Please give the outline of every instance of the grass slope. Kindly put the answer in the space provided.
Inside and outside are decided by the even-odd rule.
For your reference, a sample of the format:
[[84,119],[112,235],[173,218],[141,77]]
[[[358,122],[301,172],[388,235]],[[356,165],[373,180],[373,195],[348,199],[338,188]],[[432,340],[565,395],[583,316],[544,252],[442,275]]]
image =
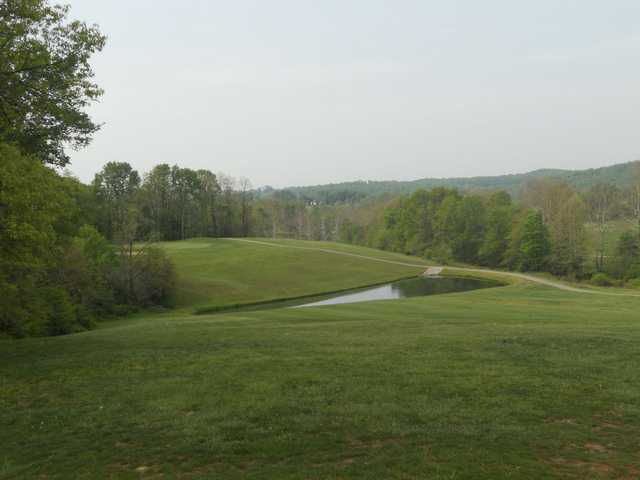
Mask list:
[[[520,282],[508,287],[438,296],[307,309],[281,309],[197,317],[183,313],[148,316],[112,324],[109,328],[63,337],[4,342],[0,344],[0,478],[99,478],[360,479],[637,478],[640,474],[640,414],[638,372],[640,361],[640,299],[573,293]],[[375,272],[379,263],[361,260],[369,267]],[[274,255],[270,247],[263,247],[263,255]]]
[[[177,242],[168,242],[161,244],[176,264],[179,278],[179,286],[176,300],[179,307],[214,308],[329,292],[389,281],[419,274],[424,268],[366,261],[356,258],[315,251],[272,247],[239,241],[218,239],[196,239]],[[379,258],[424,264],[421,260],[405,256],[344,245],[331,244],[332,248],[347,252],[369,255]],[[281,240],[275,243],[280,245],[326,247],[329,243]]]

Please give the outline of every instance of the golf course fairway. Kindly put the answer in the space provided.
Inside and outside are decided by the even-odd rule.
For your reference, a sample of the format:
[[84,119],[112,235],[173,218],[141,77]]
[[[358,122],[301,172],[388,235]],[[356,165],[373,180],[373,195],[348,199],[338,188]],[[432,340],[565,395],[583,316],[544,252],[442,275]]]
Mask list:
[[228,240],[199,240],[163,244],[176,263],[180,281],[175,311],[145,313],[104,323],[96,330],[67,336],[0,341],[0,479],[132,478],[195,479],[519,479],[575,478],[632,479],[640,477],[640,297],[592,295],[519,280],[508,286],[434,296],[323,307],[193,315],[194,309],[298,297],[379,283],[420,274],[427,260],[330,243],[283,241],[281,246],[309,245],[388,261],[373,261],[354,256]]

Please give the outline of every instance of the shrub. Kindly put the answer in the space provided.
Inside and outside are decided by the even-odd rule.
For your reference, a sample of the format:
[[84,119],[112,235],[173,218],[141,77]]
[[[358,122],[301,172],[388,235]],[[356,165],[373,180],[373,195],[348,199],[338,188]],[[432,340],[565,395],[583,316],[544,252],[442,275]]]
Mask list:
[[149,248],[144,255],[142,255],[136,259],[138,274],[134,283],[134,288],[137,304],[141,306],[148,307],[155,305],[170,306],[176,281],[176,277],[173,264],[164,251],[158,248]]
[[69,295],[62,289],[58,287],[48,287],[41,290],[41,295],[49,310],[46,319],[46,333],[53,336],[66,334],[75,331],[80,330],[79,326],[76,321],[76,317],[75,310],[69,298]]
[[147,308],[158,305],[167,307],[171,305],[176,281],[175,270],[173,264],[164,251],[158,248],[148,247],[143,251],[131,256],[125,256],[120,259],[120,265],[114,273],[112,281],[118,297],[122,304]]
[[443,244],[437,244],[437,245],[425,251],[424,256],[425,259],[435,261],[443,265],[447,265],[452,263],[453,259],[453,253],[451,247],[447,245]]
[[633,279],[628,282],[628,286],[631,288],[638,289],[640,289],[640,277]]
[[592,284],[597,286],[608,287],[613,285],[613,281],[607,274],[603,273],[597,273],[592,276],[591,281]]

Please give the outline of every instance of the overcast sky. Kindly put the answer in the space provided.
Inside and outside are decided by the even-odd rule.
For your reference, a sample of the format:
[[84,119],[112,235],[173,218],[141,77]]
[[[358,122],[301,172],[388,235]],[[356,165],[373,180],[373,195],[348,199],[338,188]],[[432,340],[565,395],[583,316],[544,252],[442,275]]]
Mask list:
[[98,24],[109,39],[106,49],[94,59],[97,82],[107,91],[99,104],[90,110],[95,120],[106,123],[89,148],[72,154],[71,170],[83,180],[90,180],[106,161],[127,161],[142,172],[161,162],[249,177],[255,186],[303,185],[362,179],[406,179],[515,173],[540,168],[587,168],[640,159],[640,2],[636,0],[484,0],[100,0],[71,0],[72,17]]

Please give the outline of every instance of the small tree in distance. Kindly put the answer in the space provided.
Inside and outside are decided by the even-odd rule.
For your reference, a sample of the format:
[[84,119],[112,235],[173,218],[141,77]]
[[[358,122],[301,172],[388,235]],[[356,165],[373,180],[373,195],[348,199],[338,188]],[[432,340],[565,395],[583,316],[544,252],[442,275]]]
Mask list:
[[542,271],[546,266],[551,249],[548,230],[544,223],[542,213],[538,211],[532,211],[527,217],[524,225],[521,243],[521,247],[522,269],[526,271]]

